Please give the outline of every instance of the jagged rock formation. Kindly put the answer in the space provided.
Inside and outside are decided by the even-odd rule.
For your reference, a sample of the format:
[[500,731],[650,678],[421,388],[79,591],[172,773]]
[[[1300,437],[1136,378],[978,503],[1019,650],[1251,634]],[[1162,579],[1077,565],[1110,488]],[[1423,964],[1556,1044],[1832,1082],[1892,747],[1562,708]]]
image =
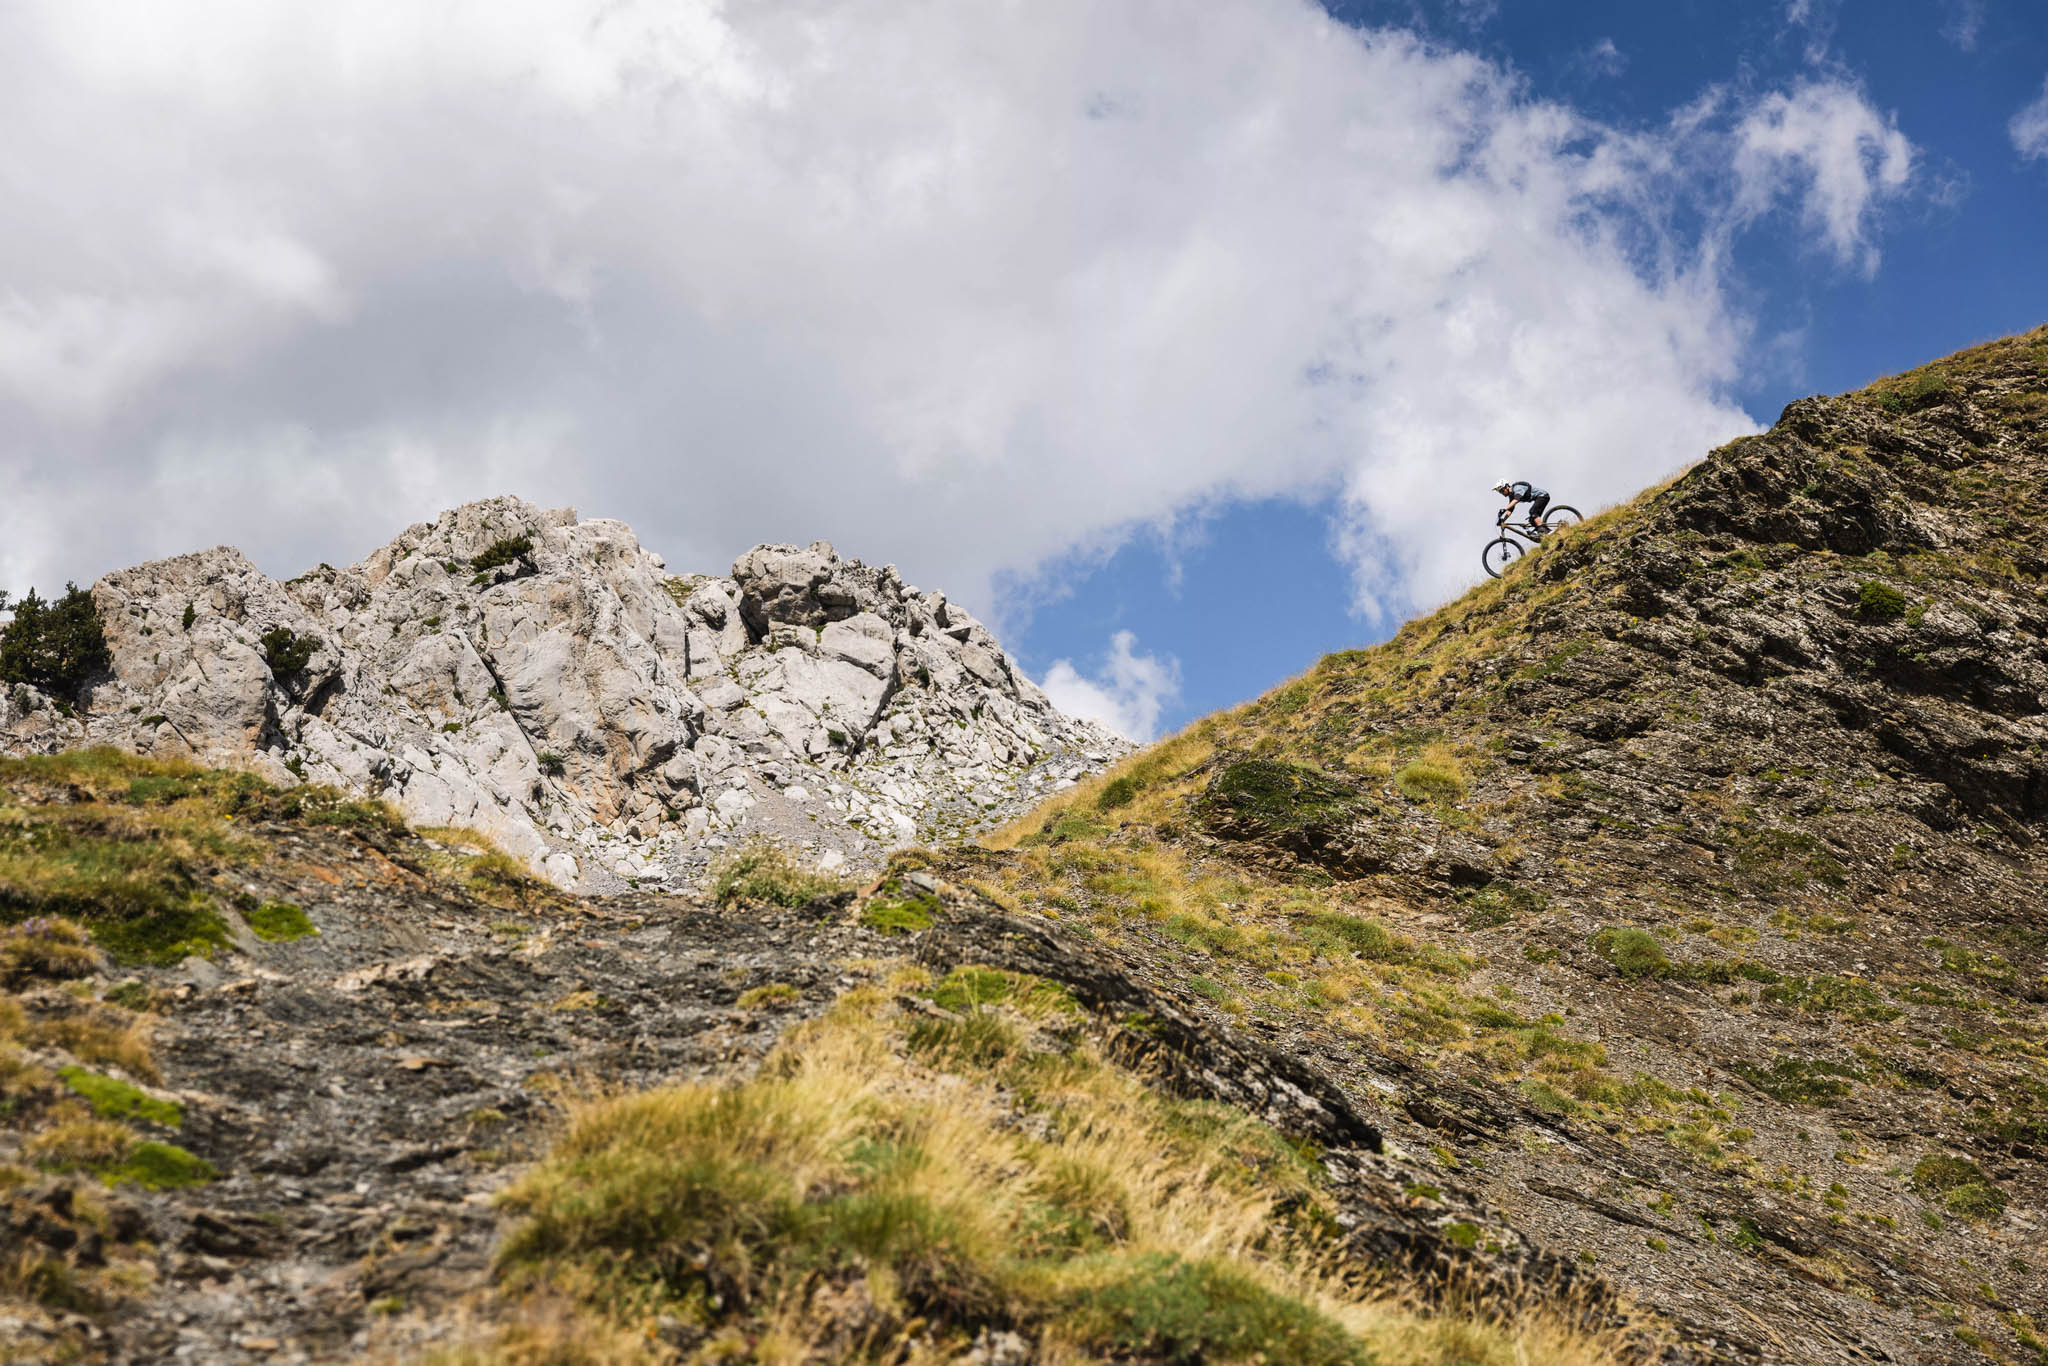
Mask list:
[[275,782],[316,781],[390,798],[416,823],[476,827],[566,885],[685,876],[739,832],[763,832],[797,843],[826,864],[991,825],[1129,749],[1118,737],[1056,711],[976,619],[943,596],[906,586],[894,570],[841,560],[830,545],[755,547],[725,576],[675,575],[624,526],[502,498],[467,505],[413,528],[359,564],[276,583],[227,546],[111,573],[93,587],[115,666],[75,716],[22,687],[0,699],[0,749],[26,753],[105,743],[146,755],[249,765]]

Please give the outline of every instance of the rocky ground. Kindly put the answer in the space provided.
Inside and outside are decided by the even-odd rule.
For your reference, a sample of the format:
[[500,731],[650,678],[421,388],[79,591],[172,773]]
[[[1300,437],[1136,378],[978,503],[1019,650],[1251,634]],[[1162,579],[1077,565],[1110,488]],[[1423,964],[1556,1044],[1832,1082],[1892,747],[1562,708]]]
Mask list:
[[[1479,1250],[1444,1232],[1447,1210],[1475,1218],[1459,1201],[1420,1202],[1403,1192],[1379,1126],[1310,1062],[1186,1010],[1134,960],[1093,948],[1048,923],[1015,920],[974,888],[1002,860],[982,854],[937,875],[910,862],[879,891],[832,893],[797,907],[652,895],[570,898],[518,881],[495,884],[499,905],[478,899],[441,843],[386,826],[316,824],[290,818],[248,822],[233,861],[193,869],[227,904],[298,909],[305,921],[291,937],[259,937],[263,911],[226,912],[227,947],[160,967],[35,958],[36,921],[17,926],[4,946],[14,1013],[0,1175],[10,1245],[43,1267],[0,1297],[0,1360],[25,1362],[294,1362],[410,1358],[473,1335],[495,1312],[491,1260],[505,1224],[494,1197],[559,1134],[565,1110],[587,1098],[700,1078],[745,1079],[788,1031],[856,987],[898,980],[915,959],[937,977],[964,965],[996,965],[1061,984],[1157,1085],[1232,1106],[1317,1149],[1357,1263],[1504,1305],[1560,1296],[1654,1351],[1663,1334],[1649,1318],[1636,1327],[1590,1276],[1511,1233]],[[81,1100],[202,1163],[203,1174],[80,1181],[51,1133],[80,1123]],[[61,1026],[95,1012],[121,1014],[148,1043],[112,1065]],[[13,772],[14,798],[79,805],[91,789],[37,781]],[[83,1058],[125,1093],[62,1087]],[[872,912],[901,894],[921,909],[922,926]],[[902,996],[903,1008],[947,1018],[928,998]]]
[[455,508],[344,570],[324,565],[285,584],[270,579],[226,546],[108,574],[92,587],[113,663],[76,698],[47,698],[22,684],[0,693],[0,752],[45,753],[88,745],[250,768],[279,785],[306,780],[392,801],[416,824],[476,828],[559,884],[590,893],[693,881],[716,852],[755,835],[773,836],[825,864],[874,868],[889,849],[986,830],[1130,750],[1118,736],[1056,711],[979,622],[942,594],[906,586],[894,570],[841,559],[830,545],[755,547],[725,576],[674,574],[623,525],[501,498]]

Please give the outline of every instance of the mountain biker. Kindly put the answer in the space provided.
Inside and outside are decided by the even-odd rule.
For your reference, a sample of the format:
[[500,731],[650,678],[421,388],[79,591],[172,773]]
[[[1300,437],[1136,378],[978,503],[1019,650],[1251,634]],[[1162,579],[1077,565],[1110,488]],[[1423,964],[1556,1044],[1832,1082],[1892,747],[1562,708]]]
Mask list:
[[1494,486],[1494,490],[1508,498],[1508,503],[1497,518],[1497,525],[1505,525],[1519,503],[1529,504],[1528,522],[1539,532],[1547,529],[1542,518],[1552,498],[1548,491],[1536,487],[1526,481],[1504,480]]

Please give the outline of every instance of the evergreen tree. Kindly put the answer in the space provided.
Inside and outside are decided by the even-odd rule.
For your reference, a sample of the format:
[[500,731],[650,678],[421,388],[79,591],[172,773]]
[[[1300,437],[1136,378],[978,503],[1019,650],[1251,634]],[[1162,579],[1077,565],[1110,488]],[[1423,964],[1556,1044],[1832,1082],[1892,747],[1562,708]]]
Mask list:
[[58,698],[73,698],[88,678],[112,665],[101,621],[90,593],[68,583],[66,595],[52,603],[43,599],[32,589],[14,605],[13,621],[0,630],[0,684],[25,683]]

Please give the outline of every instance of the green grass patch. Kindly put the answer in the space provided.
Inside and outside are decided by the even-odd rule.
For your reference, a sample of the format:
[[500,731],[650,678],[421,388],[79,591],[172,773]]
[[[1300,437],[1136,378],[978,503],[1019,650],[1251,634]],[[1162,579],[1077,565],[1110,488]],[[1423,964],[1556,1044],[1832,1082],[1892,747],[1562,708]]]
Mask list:
[[1363,1343],[1311,1307],[1273,1292],[1237,1270],[1205,1260],[1188,1260],[1167,1252],[1132,1257],[1106,1256],[1073,1269],[1084,1283],[1060,1297],[1066,1328],[1086,1347],[1114,1359],[1152,1361],[1194,1366],[1213,1361],[1262,1361],[1275,1366],[1368,1366],[1371,1359]]
[[1904,1012],[1885,1003],[1876,990],[1864,982],[1830,976],[1787,977],[1765,987],[1761,994],[1763,1000],[1784,1004],[1809,1013],[1839,1014],[1854,1020],[1885,1022],[1899,1018]]
[[1731,1070],[1762,1092],[1781,1102],[1817,1106],[1829,1106],[1850,1093],[1854,1082],[1862,1080],[1865,1075],[1855,1067],[1822,1059],[1781,1058],[1773,1060],[1767,1067],[1746,1063],[1735,1064]]
[[1923,1158],[1915,1165],[1911,1177],[1912,1188],[1923,1197],[1938,1198],[1951,1214],[1972,1219],[1991,1219],[2003,1214],[2007,1201],[2006,1195],[1979,1167],[1966,1159],[1949,1155],[1935,1154]]

